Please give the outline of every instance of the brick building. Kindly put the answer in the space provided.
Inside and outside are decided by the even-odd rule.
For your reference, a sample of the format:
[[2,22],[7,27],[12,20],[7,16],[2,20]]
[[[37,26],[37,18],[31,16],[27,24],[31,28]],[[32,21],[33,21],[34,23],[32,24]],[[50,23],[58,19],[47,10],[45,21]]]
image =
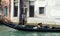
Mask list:
[[0,15],[2,12],[3,17],[4,15],[6,19],[6,21],[10,21],[10,15],[11,9],[10,11],[11,7],[11,0],[3,0],[1,1],[0,10]]

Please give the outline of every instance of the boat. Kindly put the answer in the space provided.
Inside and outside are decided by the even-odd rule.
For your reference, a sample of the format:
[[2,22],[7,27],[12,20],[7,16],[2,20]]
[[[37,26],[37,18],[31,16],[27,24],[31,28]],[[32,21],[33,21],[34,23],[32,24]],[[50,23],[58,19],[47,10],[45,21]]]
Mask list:
[[36,32],[60,32],[60,26],[59,28],[53,27],[54,28],[49,28],[46,26],[42,28],[38,28],[35,26],[23,25],[14,25],[16,24],[11,22],[9,23],[3,22],[2,24],[4,25],[12,28],[20,31],[25,31]]
[[[59,0],[53,0],[53,1],[51,0],[48,1],[48,0],[26,0],[25,2],[24,0],[9,0],[9,7],[6,2],[5,2],[6,5],[3,8],[5,11],[2,11],[2,9],[0,11],[4,12],[4,15],[3,16],[1,15],[3,19],[2,20],[0,20],[1,21],[1,24],[8,26],[8,27],[14,28],[14,29],[17,29],[17,30],[24,30],[24,31],[46,31],[46,32],[50,31],[50,32],[59,32],[60,31],[60,1]],[[8,8],[10,9],[8,10]],[[8,13],[7,11],[9,11]],[[10,7],[12,7],[10,8]],[[12,10],[10,11],[10,10]],[[4,2],[4,1],[3,1]],[[55,3],[56,2],[56,3]],[[2,5],[3,6],[3,5]],[[1,7],[2,8],[2,7]],[[5,8],[5,9],[4,8]],[[1,18],[1,17],[0,18]]]
[[29,26],[31,27],[23,25],[19,25],[15,26],[17,25],[11,23],[10,24],[4,23],[3,25],[10,27],[17,30],[24,31],[28,31],[39,32],[60,32],[60,28],[37,28],[34,26]]

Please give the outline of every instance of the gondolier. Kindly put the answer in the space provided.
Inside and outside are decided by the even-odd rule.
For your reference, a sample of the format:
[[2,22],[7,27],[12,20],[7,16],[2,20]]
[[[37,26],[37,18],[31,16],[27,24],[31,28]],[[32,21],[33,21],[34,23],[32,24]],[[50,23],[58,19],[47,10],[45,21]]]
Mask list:
[[25,18],[25,13],[23,13],[22,16],[22,23],[24,26]]

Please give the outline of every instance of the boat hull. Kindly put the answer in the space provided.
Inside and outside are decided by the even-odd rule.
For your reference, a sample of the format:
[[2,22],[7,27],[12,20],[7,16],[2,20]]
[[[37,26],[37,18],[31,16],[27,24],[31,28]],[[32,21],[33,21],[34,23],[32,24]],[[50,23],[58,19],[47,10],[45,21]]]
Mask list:
[[37,32],[35,31],[40,32],[60,32],[60,28],[41,28],[33,29],[33,27],[29,28],[31,27],[25,27],[27,26],[23,27],[22,25],[16,25],[13,23],[4,23],[3,25],[13,28],[18,30],[27,31],[33,31]]

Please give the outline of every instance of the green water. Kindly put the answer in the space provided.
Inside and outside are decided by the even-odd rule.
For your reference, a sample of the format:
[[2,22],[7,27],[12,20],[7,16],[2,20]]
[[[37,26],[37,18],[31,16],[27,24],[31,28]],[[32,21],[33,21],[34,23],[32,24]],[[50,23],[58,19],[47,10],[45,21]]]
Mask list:
[[2,27],[0,24],[0,36],[60,36],[60,33],[56,32],[34,32],[24,31],[20,31],[7,27],[2,25]]

